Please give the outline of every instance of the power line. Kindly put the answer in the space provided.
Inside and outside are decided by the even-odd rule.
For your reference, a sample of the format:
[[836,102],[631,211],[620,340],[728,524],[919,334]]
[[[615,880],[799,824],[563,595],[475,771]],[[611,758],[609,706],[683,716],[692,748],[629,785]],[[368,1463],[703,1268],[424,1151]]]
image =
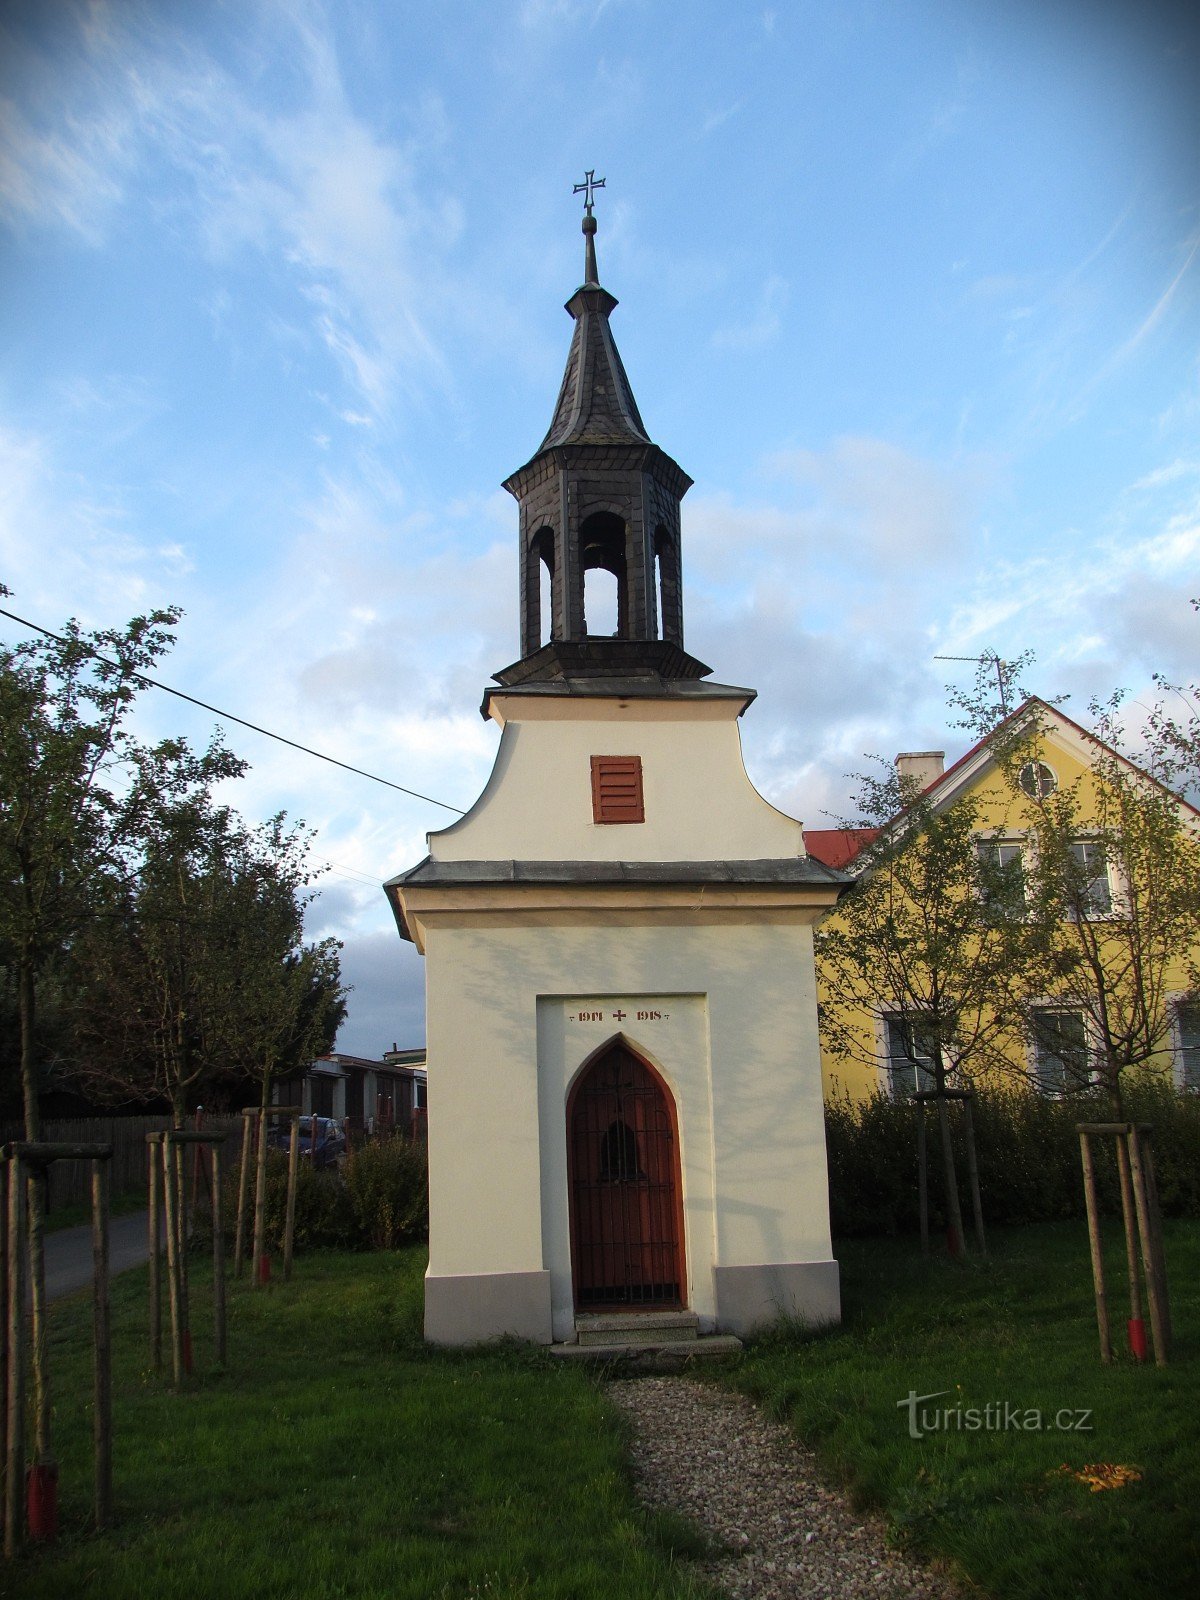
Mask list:
[[120,662],[112,660],[79,640],[70,640],[0,607],[0,614],[65,646],[80,645],[87,654],[146,686],[155,688],[222,718],[310,756],[410,796],[464,816],[464,809],[439,800],[339,760],[200,700],[151,677],[124,668]]

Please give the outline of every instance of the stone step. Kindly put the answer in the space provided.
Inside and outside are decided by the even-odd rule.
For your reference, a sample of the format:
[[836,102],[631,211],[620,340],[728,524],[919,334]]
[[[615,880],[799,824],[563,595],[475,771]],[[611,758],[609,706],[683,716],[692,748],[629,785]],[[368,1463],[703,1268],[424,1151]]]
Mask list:
[[667,1312],[647,1312],[580,1315],[576,1317],[576,1340],[579,1345],[658,1345],[671,1342],[692,1342],[698,1338],[698,1317],[689,1311]]
[[697,1362],[719,1359],[731,1359],[739,1355],[743,1348],[742,1342],[733,1335],[705,1335],[692,1340],[667,1340],[657,1343],[584,1344],[576,1342],[551,1345],[548,1352],[554,1357],[571,1362],[616,1366],[633,1373],[678,1372]]

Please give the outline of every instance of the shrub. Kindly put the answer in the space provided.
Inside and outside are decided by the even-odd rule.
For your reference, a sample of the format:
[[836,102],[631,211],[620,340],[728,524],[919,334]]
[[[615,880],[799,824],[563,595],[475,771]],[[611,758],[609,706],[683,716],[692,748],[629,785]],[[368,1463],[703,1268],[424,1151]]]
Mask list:
[[[368,1144],[350,1153],[342,1169],[313,1170],[305,1160],[298,1164],[294,1244],[295,1252],[319,1248],[352,1249],[389,1249],[428,1237],[428,1194],[426,1149],[423,1143],[397,1138]],[[283,1250],[286,1215],[288,1159],[286,1153],[268,1149],[265,1214],[267,1246],[278,1253]],[[234,1170],[223,1181],[223,1213],[228,1245],[232,1248],[237,1214],[238,1172]],[[203,1248],[208,1248],[210,1221],[203,1205],[197,1212],[196,1235]],[[250,1248],[253,1223],[255,1173],[250,1170],[246,1249]]]
[[[980,1089],[974,1103],[974,1121],[985,1224],[1010,1225],[1083,1216],[1084,1201],[1077,1122],[1113,1120],[1106,1098],[1096,1093],[1056,1100],[1017,1087]],[[876,1095],[864,1102],[836,1101],[825,1107],[833,1231],[841,1237],[914,1231],[919,1223],[915,1106]],[[1200,1096],[1176,1094],[1170,1084],[1147,1078],[1126,1088],[1126,1117],[1153,1125],[1153,1150],[1162,1210],[1168,1216],[1200,1217]],[[941,1149],[935,1107],[926,1112],[931,1227],[943,1226]],[[1113,1140],[1093,1140],[1101,1210],[1110,1215],[1120,1214]],[[956,1156],[965,1217],[970,1215],[961,1109],[952,1108]]]
[[[309,1162],[298,1163],[293,1247],[297,1252],[317,1248],[360,1248],[362,1243],[344,1182],[336,1168],[313,1170]],[[286,1224],[287,1156],[281,1152],[268,1151],[266,1203],[266,1231],[268,1246],[282,1252]],[[253,1206],[253,1183],[251,1189],[251,1213]]]
[[420,1141],[396,1138],[366,1144],[348,1155],[345,1172],[345,1184],[358,1232],[364,1243],[376,1248],[394,1248],[404,1243],[424,1239],[428,1234],[428,1177],[426,1145]]

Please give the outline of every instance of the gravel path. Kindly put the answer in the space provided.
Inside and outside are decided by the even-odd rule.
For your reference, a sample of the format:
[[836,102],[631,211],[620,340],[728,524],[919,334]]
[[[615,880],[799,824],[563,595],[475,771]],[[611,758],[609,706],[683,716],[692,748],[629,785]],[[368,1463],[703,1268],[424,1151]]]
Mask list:
[[701,1565],[704,1574],[738,1600],[855,1600],[867,1596],[889,1600],[957,1600],[961,1592],[946,1579],[885,1548],[882,1527],[853,1513],[845,1497],[821,1484],[813,1456],[782,1427],[767,1421],[747,1398],[681,1377],[651,1377],[610,1382],[607,1392],[632,1423],[634,1471],[641,1496],[648,1505],[672,1509],[705,1528],[726,1553]]

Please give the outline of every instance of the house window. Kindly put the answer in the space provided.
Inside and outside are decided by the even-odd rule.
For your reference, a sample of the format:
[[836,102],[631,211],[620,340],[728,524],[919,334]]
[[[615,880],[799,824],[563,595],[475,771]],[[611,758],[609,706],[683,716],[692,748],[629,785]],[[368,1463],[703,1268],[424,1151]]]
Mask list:
[[985,905],[1023,907],[1025,902],[1023,846],[1017,842],[987,839],[978,841],[977,847],[981,866],[981,894]]
[[591,779],[594,822],[598,824],[641,823],[645,821],[641,760],[638,756],[593,756],[591,760]]
[[1023,765],[1018,774],[1018,781],[1023,792],[1033,799],[1045,799],[1055,792],[1058,786],[1057,777],[1050,767],[1043,762],[1031,761]]
[[1182,1090],[1200,1091],[1200,1001],[1189,1001],[1176,1004],[1175,1017],[1178,1045],[1179,1083]]
[[1112,898],[1106,852],[1102,842],[1082,840],[1070,844],[1070,852],[1074,865],[1074,881],[1072,887],[1083,915],[1088,918],[1108,916],[1112,910]]
[[911,1099],[916,1092],[932,1091],[936,1086],[932,1052],[927,1039],[922,1037],[921,1017],[892,1015],[885,1018],[890,1092],[894,1100]]
[[1057,1095],[1081,1088],[1090,1081],[1091,1071],[1085,1015],[1080,1010],[1057,1007],[1037,1007],[1032,1010],[1031,1025],[1036,1085],[1043,1093]]

